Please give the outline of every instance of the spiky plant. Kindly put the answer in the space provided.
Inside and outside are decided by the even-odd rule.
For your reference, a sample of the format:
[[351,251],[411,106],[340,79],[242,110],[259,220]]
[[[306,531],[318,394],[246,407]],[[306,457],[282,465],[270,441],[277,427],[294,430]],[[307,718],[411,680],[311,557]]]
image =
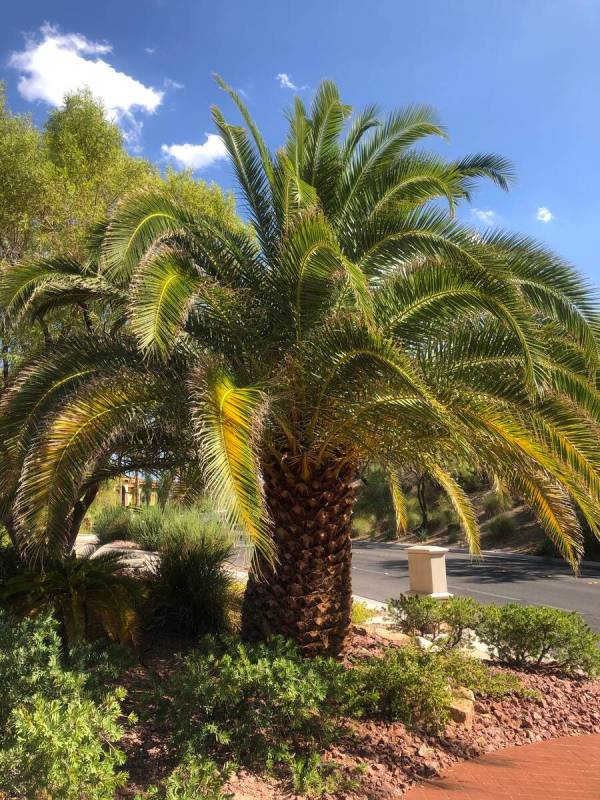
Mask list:
[[212,113],[235,171],[251,225],[233,230],[218,220],[198,216],[163,193],[139,194],[124,201],[95,235],[88,264],[74,265],[49,260],[6,270],[1,286],[8,323],[59,305],[91,303],[102,329],[74,347],[41,353],[22,379],[17,376],[2,401],[0,439],[8,442],[13,475],[19,475],[15,506],[20,543],[33,559],[69,540],[63,510],[81,491],[83,473],[100,453],[111,453],[113,438],[130,426],[151,430],[170,421],[174,429],[192,429],[197,456],[185,477],[189,488],[197,475],[257,546],[242,613],[247,638],[281,634],[295,639],[306,653],[340,652],[349,626],[351,599],[351,516],[362,464],[379,464],[389,475],[400,528],[406,517],[398,477],[408,469],[430,476],[448,493],[474,553],[478,552],[478,528],[472,506],[453,475],[454,464],[471,463],[526,500],[564,556],[575,565],[582,548],[575,506],[598,534],[596,507],[600,498],[599,395],[594,384],[599,355],[594,330],[596,306],[586,285],[570,266],[532,240],[495,231],[479,235],[454,219],[455,206],[468,200],[476,179],[484,176],[506,189],[510,166],[498,156],[479,155],[451,162],[415,148],[424,137],[445,135],[429,108],[411,107],[382,118],[373,106],[353,118],[331,81],[322,83],[309,110],[296,98],[284,147],[272,155],[238,96],[220,81],[242,114],[246,127],[228,124],[217,108]]
[[30,616],[49,609],[55,613],[62,627],[62,632],[67,645],[71,646],[88,636],[107,635],[111,641],[126,643],[133,641],[136,625],[136,605],[140,595],[140,585],[136,580],[122,572],[126,566],[120,553],[108,552],[95,555],[88,553],[81,557],[71,554],[63,560],[48,563],[43,573],[35,569],[23,570],[6,581],[0,589],[0,601],[20,615]]

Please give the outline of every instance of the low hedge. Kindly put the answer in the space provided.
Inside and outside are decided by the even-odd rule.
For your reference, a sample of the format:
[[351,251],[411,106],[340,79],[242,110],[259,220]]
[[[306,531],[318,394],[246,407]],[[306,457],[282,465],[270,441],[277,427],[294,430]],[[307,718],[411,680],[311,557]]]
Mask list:
[[470,598],[457,597],[442,601],[426,598],[402,596],[389,602],[389,610],[397,626],[408,635],[427,637],[439,648],[451,649],[468,643],[468,632],[472,630],[500,661],[516,667],[551,667],[567,672],[579,672],[589,676],[600,675],[600,636],[593,631],[579,613],[544,607],[510,604],[502,606],[483,605]]

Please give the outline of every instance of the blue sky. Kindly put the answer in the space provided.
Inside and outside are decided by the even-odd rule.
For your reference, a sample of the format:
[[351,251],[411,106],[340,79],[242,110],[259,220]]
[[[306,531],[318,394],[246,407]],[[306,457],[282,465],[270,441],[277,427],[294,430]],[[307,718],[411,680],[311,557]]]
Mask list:
[[413,101],[435,105],[450,135],[450,143],[435,146],[448,156],[485,151],[497,152],[513,160],[519,178],[508,195],[485,185],[475,196],[472,208],[460,213],[475,225],[491,224],[541,238],[600,285],[600,202],[597,186],[600,152],[600,4],[597,0],[381,0],[305,0],[293,3],[269,0],[224,0],[218,3],[195,0],[104,0],[97,2],[23,0],[3,3],[0,12],[0,78],[5,81],[12,110],[31,111],[40,123],[72,83],[88,82],[123,126],[131,149],[158,163],[199,164],[197,175],[231,188],[233,179],[214,134],[208,106],[217,101],[230,118],[235,114],[210,76],[216,70],[241,91],[272,148],[281,144],[285,125],[281,110],[291,102],[294,84],[306,100],[323,76],[335,79],[346,101],[356,108],[374,100],[387,110]]

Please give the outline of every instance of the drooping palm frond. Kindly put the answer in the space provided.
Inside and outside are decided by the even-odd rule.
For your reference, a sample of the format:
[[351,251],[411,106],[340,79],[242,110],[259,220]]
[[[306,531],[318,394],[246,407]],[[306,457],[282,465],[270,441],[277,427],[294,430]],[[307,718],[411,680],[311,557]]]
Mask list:
[[232,523],[244,532],[265,553],[269,552],[268,520],[260,477],[259,450],[260,435],[265,413],[265,395],[256,387],[237,387],[232,377],[224,367],[216,366],[201,374],[192,374],[191,387],[194,399],[193,412],[206,489],[213,497],[217,506],[226,510]]
[[398,476],[392,469],[388,474],[388,480],[394,512],[396,527],[396,532],[398,537],[405,535],[408,529],[408,520],[406,502]]

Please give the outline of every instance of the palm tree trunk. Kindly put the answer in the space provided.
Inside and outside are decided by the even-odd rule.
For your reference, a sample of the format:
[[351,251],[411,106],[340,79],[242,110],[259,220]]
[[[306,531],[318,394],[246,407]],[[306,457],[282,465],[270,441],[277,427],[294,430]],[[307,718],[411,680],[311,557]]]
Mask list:
[[351,520],[356,488],[354,470],[331,464],[305,480],[282,466],[282,461],[265,464],[265,494],[272,521],[273,561],[269,563],[262,555],[255,556],[250,572],[242,613],[242,636],[248,640],[265,639],[277,634],[294,640],[305,655],[327,654],[336,655],[341,652],[349,629],[352,597],[351,576]]

